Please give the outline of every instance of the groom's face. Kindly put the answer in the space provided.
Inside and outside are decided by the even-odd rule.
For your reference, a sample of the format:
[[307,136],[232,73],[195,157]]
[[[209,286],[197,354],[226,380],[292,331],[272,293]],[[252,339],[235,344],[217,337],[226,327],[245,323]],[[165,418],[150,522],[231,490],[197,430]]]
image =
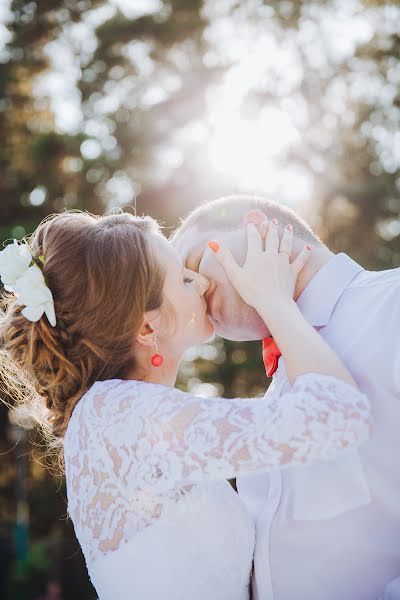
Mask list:
[[214,240],[231,251],[238,264],[243,265],[246,255],[247,247],[245,225],[232,231],[225,231],[210,229],[206,231],[201,231],[195,226],[185,231],[174,244],[178,252],[184,259],[187,268],[198,272],[206,277],[212,283],[205,297],[208,307],[208,313],[217,334],[227,339],[241,341],[259,340],[270,335],[264,323],[255,310],[243,301],[228,279],[223,268],[207,245],[207,241]]

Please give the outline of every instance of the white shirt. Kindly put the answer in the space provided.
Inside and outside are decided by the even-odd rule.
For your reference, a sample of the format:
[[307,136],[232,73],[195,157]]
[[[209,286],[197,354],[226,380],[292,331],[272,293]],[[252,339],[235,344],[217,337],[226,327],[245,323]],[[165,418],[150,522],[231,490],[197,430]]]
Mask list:
[[[400,574],[400,269],[378,272],[368,272],[344,254],[339,254],[320,270],[300,296],[298,305],[304,315],[342,358],[362,390],[371,400],[373,419],[372,438],[358,450],[328,463],[319,461],[311,465],[268,474],[240,476],[237,480],[239,494],[256,520],[256,546],[254,562],[253,595],[256,600],[375,600],[382,594],[386,584]],[[274,394],[283,394],[290,388],[282,357],[271,387]]]

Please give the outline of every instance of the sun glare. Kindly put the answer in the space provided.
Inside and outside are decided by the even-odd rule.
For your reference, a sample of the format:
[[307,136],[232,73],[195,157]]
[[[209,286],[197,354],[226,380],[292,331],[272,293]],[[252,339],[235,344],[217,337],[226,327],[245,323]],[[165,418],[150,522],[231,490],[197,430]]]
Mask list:
[[[292,98],[303,77],[302,66],[296,49],[290,40],[281,40],[270,32],[257,35],[257,25],[253,21],[249,26],[229,31],[230,20],[221,17],[209,28],[208,37],[217,55],[230,65],[221,81],[211,88],[207,97],[208,108],[204,123],[207,134],[203,146],[210,170],[220,174],[233,188],[254,192],[281,195],[285,201],[295,203],[308,197],[312,187],[311,175],[306,169],[289,163],[287,158],[292,149],[303,155],[301,130],[306,126],[307,116],[296,101],[288,109],[287,100]],[[275,97],[275,103],[270,101],[269,97]]]
[[217,111],[210,115],[210,135],[208,147],[208,156],[213,168],[243,185],[261,186],[265,187],[267,178],[271,181],[279,165],[279,158],[286,153],[290,146],[299,142],[299,134],[286,115],[280,110],[273,108],[266,108],[253,119],[242,116],[239,112],[226,113]]

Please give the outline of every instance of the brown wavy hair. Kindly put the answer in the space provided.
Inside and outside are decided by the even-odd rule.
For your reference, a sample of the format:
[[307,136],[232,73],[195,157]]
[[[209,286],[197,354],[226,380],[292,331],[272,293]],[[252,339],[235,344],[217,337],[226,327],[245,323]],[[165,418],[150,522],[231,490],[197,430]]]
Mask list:
[[79,211],[67,211],[47,217],[26,241],[34,257],[44,256],[43,274],[54,298],[57,325],[52,328],[45,315],[35,323],[28,320],[21,314],[22,306],[16,304],[14,295],[5,294],[0,315],[0,381],[13,406],[26,407],[24,411],[40,426],[51,446],[56,449],[57,463],[62,466],[62,440],[75,405],[95,381],[116,378],[124,379],[127,373],[135,372],[137,366],[133,352],[134,335],[139,331],[145,311],[158,308],[162,305],[165,274],[157,262],[149,244],[149,234],[160,232],[157,222],[149,217],[138,217],[122,212],[98,216]]

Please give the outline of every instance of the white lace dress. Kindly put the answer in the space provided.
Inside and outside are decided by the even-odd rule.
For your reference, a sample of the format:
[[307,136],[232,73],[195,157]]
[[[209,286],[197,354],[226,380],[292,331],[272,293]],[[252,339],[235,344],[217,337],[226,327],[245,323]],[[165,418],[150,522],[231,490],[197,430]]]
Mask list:
[[352,387],[329,376],[307,374],[299,377],[286,395],[276,399],[273,392],[265,398],[243,399],[201,398],[166,386],[130,380],[116,379],[96,382],[75,407],[66,432],[64,449],[69,513],[84,554],[90,578],[101,600],[247,600],[255,539],[254,524],[227,480],[241,473],[269,470],[331,457],[344,448],[358,445],[369,436],[369,405],[365,396]]

